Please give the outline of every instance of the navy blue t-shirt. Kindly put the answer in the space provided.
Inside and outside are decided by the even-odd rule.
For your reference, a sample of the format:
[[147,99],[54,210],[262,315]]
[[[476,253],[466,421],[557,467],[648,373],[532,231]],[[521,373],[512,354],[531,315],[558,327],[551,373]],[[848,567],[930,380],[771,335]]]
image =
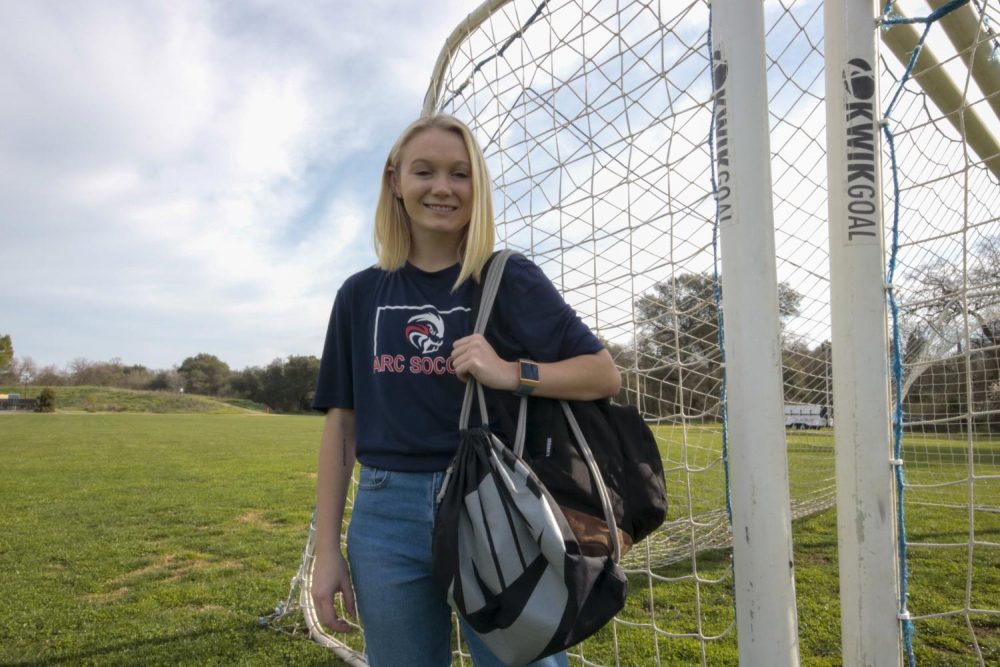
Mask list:
[[[347,408],[355,411],[357,456],[364,465],[402,471],[434,471],[446,469],[459,443],[458,420],[466,385],[456,375],[450,360],[454,341],[472,333],[471,309],[474,287],[471,279],[452,291],[460,269],[458,264],[438,272],[425,272],[408,263],[394,272],[371,267],[348,278],[337,293],[329,325],[313,405],[314,409]],[[486,335],[501,359],[529,358],[544,363],[601,351],[602,344],[563,299],[539,267],[521,255],[508,259]]]

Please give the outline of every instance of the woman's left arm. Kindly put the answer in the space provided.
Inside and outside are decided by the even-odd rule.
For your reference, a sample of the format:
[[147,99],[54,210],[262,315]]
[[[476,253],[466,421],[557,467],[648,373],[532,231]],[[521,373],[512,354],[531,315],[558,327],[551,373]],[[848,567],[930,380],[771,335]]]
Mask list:
[[[537,396],[573,400],[593,400],[617,395],[621,385],[620,374],[607,350],[603,349],[593,354],[585,354],[550,363],[535,362],[539,370],[539,381],[531,394]],[[501,359],[482,335],[474,334],[455,341],[453,349],[453,363],[459,378],[465,381],[471,374],[483,385],[492,389],[516,391],[520,384],[520,366],[517,360],[509,361]]]

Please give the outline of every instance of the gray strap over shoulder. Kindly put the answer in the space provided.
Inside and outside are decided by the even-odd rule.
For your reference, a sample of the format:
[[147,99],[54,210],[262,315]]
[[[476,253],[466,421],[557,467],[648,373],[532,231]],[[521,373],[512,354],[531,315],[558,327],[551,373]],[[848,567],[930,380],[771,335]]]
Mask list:
[[[492,310],[506,263],[515,252],[505,249],[498,252],[491,263],[487,274],[483,279],[483,287],[480,305],[473,333],[483,334]],[[468,428],[474,390],[478,395],[480,414],[485,424],[488,420],[485,398],[482,388],[475,379],[470,377],[467,385],[460,418],[460,429]],[[519,420],[519,431],[521,427],[521,420]]]

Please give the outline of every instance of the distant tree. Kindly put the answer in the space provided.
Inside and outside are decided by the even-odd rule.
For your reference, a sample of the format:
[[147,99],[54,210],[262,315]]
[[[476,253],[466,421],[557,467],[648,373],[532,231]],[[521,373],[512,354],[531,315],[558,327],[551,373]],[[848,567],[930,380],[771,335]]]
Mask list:
[[310,411],[321,360],[314,356],[297,356],[293,355],[288,357],[284,367],[284,385],[286,389],[286,405],[293,411]]
[[[711,274],[686,273],[656,284],[636,300],[636,307],[641,323],[640,334],[635,349],[638,370],[642,372],[644,386],[638,391],[649,396],[656,396],[657,406],[646,405],[645,410],[655,410],[659,414],[672,414],[682,411],[690,415],[712,413],[718,409],[718,399],[722,375],[722,356],[719,348],[718,309],[716,303],[716,281]],[[798,313],[802,296],[785,282],[778,284],[779,319],[783,320]]]
[[319,368],[320,360],[314,356],[299,356],[293,355],[283,359],[274,359],[266,368],[250,367],[232,374],[230,384],[232,391],[238,396],[265,404],[273,410],[283,412],[301,412],[310,410]]
[[4,370],[13,358],[14,351],[10,335],[3,335],[0,339],[0,370]]
[[256,401],[265,404],[273,410],[280,411],[286,411],[286,392],[283,369],[283,362],[280,358],[274,360],[267,366],[260,371],[260,387]]
[[186,358],[178,368],[177,371],[184,380],[184,391],[191,393],[210,395],[219,395],[228,382],[231,372],[229,366],[215,356],[210,354],[201,353],[192,357]]
[[18,382],[24,385],[32,384],[36,383],[37,371],[37,365],[31,357],[26,357],[19,359],[15,359],[10,365],[11,373],[16,377]]
[[35,385],[48,386],[65,386],[68,382],[67,375],[53,365],[49,365],[43,367],[36,372],[34,379]]
[[83,358],[75,358],[69,365],[71,384],[78,386],[82,385],[105,386],[112,386],[115,373],[113,369],[107,364],[100,362],[93,362]]
[[38,394],[36,409],[37,412],[53,412],[55,409],[55,392],[50,388],[46,387]]
[[114,380],[115,386],[132,389],[146,389],[152,381],[154,376],[154,372],[148,368],[140,364],[125,365],[121,363],[121,360],[116,358],[112,360],[115,379]]
[[[121,359],[116,357],[107,362],[95,361],[79,358],[72,361],[69,366],[69,383],[75,385],[87,385],[116,387],[132,389],[145,389],[153,379],[153,371],[141,365],[124,365]],[[39,385],[44,383],[36,381]]]
[[150,390],[159,391],[177,391],[183,384],[183,380],[176,370],[162,370],[155,371],[145,388]]
[[313,356],[293,356],[288,357],[286,361],[277,358],[263,370],[261,377],[261,392],[260,401],[277,411],[290,412],[307,411],[310,407],[319,367],[319,359]]
[[23,385],[33,384],[37,371],[37,367],[33,359],[29,357],[21,359],[15,357],[9,362],[4,370],[0,372],[0,384]]
[[1000,348],[1000,235],[982,238],[972,246],[969,254],[960,265],[947,257],[940,257],[914,268],[907,277],[913,287],[901,296],[899,306],[903,341],[904,380],[903,384],[904,410],[911,420],[934,419],[942,424],[939,428],[958,430],[965,428],[966,420],[961,418],[971,411],[974,427],[992,432],[1000,428]]
[[14,350],[10,335],[3,335],[0,339],[0,381],[10,381],[7,375],[10,371],[10,367],[14,359]]
[[260,367],[248,367],[241,371],[234,371],[230,377],[229,384],[230,389],[236,397],[246,398],[253,401],[262,403],[263,371]]
[[826,341],[811,349],[801,340],[789,339],[784,341],[782,355],[784,391],[784,401],[791,403],[802,403],[822,405],[829,405],[832,400],[830,396],[832,377],[830,363],[830,343]]
[[[996,289],[1000,284],[1000,236],[983,238],[974,245],[966,269],[944,258],[940,258],[915,268],[910,277],[916,287],[901,300],[900,309],[912,333],[927,342],[934,339],[953,342],[957,352],[962,352],[964,341],[963,330],[967,319],[970,325],[970,343],[973,348],[1000,345],[1000,292]],[[926,346],[921,348],[921,352],[931,351]]]
[[[642,320],[645,337],[654,344],[654,349],[672,353],[677,352],[688,361],[714,359],[719,356],[718,339],[718,313],[716,303],[716,285],[714,277],[707,274],[682,274],[671,280],[655,284],[650,292],[642,295],[636,303]],[[785,282],[778,284],[779,320],[784,320],[799,313],[802,296]]]

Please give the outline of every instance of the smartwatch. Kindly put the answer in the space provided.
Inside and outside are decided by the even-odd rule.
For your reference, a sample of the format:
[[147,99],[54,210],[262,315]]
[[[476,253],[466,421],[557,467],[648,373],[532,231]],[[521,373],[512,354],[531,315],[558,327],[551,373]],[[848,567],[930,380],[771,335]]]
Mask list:
[[529,360],[521,360],[518,361],[519,366],[520,380],[518,388],[514,393],[519,396],[526,396],[530,395],[539,383],[539,370],[537,364]]

